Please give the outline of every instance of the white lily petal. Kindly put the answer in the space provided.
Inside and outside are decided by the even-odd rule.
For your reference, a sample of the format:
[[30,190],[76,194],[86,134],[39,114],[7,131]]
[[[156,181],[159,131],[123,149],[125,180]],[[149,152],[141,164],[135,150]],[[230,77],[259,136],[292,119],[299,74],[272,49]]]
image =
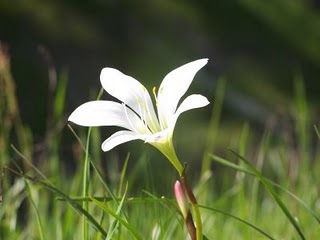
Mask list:
[[102,85],[105,90],[111,95],[127,105],[138,114],[139,114],[141,118],[145,120],[148,125],[154,132],[159,130],[160,128],[155,112],[150,96],[147,90],[140,82],[133,78],[113,68],[105,68],[101,70],[100,80]]
[[111,101],[91,101],[80,105],[76,110],[75,109],[67,120],[82,126],[117,126],[125,128],[134,131],[144,132],[145,126],[138,116],[130,109],[119,103]]
[[130,131],[122,130],[124,131],[119,131],[110,136],[110,137],[103,142],[101,147],[103,151],[108,151],[121,144],[130,141],[139,139],[144,140],[144,139],[146,135],[137,134],[137,133]]
[[162,124],[169,124],[166,120],[172,116],[176,111],[178,103],[181,98],[185,93],[188,89],[195,75],[203,66],[207,64],[208,59],[201,59],[186,64],[172,71],[166,75],[161,84],[158,91],[157,101],[158,107],[158,113],[159,119]]
[[154,134],[152,134],[146,137],[144,141],[151,144],[155,143],[164,142],[168,141],[168,137],[171,136],[172,132],[173,129],[165,129],[165,130],[158,132]]
[[193,94],[189,96],[181,103],[176,112],[169,121],[170,121],[169,124],[172,129],[173,129],[180,114],[189,110],[199,108],[206,106],[210,103],[207,98],[199,94]]
[[85,103],[76,109],[70,116],[68,120],[83,126],[118,126],[126,129],[117,132],[104,141],[101,146],[103,151],[108,151],[123,143],[139,139],[152,145],[160,150],[171,162],[181,175],[184,169],[176,156],[173,146],[172,138],[175,125],[180,114],[191,109],[198,108],[208,105],[209,101],[204,96],[195,94],[188,97],[177,107],[179,101],[189,87],[196,73],[207,63],[208,59],[201,59],[184,65],[170,72],[164,79],[160,86],[156,97],[158,116],[156,115],[154,107],[149,94],[145,87],[132,77],[128,76],[113,68],[104,68],[101,72],[100,78],[102,86],[108,93],[122,102],[122,103],[111,101],[94,101]]

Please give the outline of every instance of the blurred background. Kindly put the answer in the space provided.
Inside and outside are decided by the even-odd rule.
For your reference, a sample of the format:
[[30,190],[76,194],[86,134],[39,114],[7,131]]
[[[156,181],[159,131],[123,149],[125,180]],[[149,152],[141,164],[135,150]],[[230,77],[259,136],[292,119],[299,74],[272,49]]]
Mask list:
[[[158,86],[168,72],[190,61],[206,57],[210,61],[196,76],[190,89],[191,93],[200,93],[208,97],[212,104],[208,107],[183,114],[174,135],[180,157],[189,163],[201,158],[205,148],[212,110],[215,103],[223,98],[222,106],[218,105],[216,110],[219,115],[219,133],[215,133],[215,151],[224,152],[236,138],[246,122],[252,126],[256,134],[261,137],[266,128],[274,130],[276,134],[286,133],[290,137],[294,132],[292,121],[295,94],[304,88],[314,119],[319,119],[320,65],[320,3],[315,0],[236,0],[232,1],[216,0],[161,1],[71,0],[41,0],[18,1],[0,0],[0,42],[10,58],[10,65],[21,115],[22,122],[32,130],[34,143],[41,143],[47,138],[48,124],[51,102],[56,93],[57,83],[63,78],[67,79],[63,123],[57,135],[62,135],[69,131],[65,125],[68,114],[82,103],[95,98],[100,88],[99,75],[103,67],[114,67],[144,83],[151,90],[153,86]],[[119,147],[113,152],[125,156],[128,148],[135,146],[142,148],[144,143],[129,143]],[[114,129],[104,129],[100,138],[105,139]],[[71,140],[63,146],[61,150],[71,149]],[[103,99],[110,97],[104,94]]]

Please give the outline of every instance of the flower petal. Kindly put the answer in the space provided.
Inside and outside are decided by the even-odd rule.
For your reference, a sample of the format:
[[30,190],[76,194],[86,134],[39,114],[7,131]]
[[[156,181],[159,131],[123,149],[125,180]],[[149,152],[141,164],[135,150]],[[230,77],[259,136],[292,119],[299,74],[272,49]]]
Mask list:
[[102,85],[105,90],[111,95],[119,100],[124,103],[137,113],[141,118],[145,120],[149,127],[155,132],[159,130],[160,128],[155,112],[149,93],[146,89],[140,82],[133,78],[113,68],[105,68],[101,70],[100,80]]
[[166,75],[161,84],[159,88],[157,97],[158,103],[158,113],[159,119],[162,124],[168,124],[167,119],[175,113],[177,108],[178,102],[188,89],[195,75],[203,66],[207,64],[208,59],[201,59],[186,64],[172,71]]
[[173,129],[175,125],[177,120],[181,113],[182,113],[189,110],[199,108],[206,106],[210,103],[207,98],[199,94],[193,94],[189,96],[181,103],[176,112],[170,120],[169,125]]
[[122,130],[124,131],[119,131],[115,133],[112,135],[102,143],[102,147],[101,145],[103,151],[108,151],[121,144],[127,142],[134,140],[141,139],[143,141],[146,136],[146,135],[137,134],[137,133],[130,131]]
[[143,132],[147,129],[140,119],[133,111],[122,104],[116,102],[110,101],[91,101],[80,105],[76,110],[75,109],[67,120],[82,126],[117,126],[125,128],[134,131]]

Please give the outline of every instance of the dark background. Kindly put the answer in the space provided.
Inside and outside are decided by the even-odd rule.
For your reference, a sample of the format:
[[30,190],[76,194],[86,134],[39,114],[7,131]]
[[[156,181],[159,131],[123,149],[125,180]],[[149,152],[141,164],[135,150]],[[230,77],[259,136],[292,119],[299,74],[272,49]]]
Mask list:
[[[100,87],[99,76],[101,69],[106,66],[116,68],[144,83],[151,90],[153,86],[158,86],[165,75],[170,71],[187,62],[206,57],[210,59],[209,64],[200,71],[191,87],[190,92],[199,92],[214,102],[216,85],[219,79],[224,78],[227,82],[222,118],[221,129],[229,129],[221,138],[232,137],[233,129],[239,130],[247,120],[261,133],[271,118],[276,130],[284,128],[291,114],[295,79],[302,78],[304,83],[310,107],[315,110],[315,120],[318,113],[320,85],[320,5],[318,1],[306,0],[241,0],[227,1],[223,0],[183,1],[134,1],[96,0],[92,1],[70,0],[63,1],[53,0],[44,1],[38,0],[20,1],[0,0],[0,40],[10,48],[12,74],[14,78],[23,121],[32,128],[36,139],[45,132],[48,107],[49,84],[48,67],[51,63],[55,68],[59,79],[61,72],[67,72],[68,82],[66,105],[66,116],[80,104],[95,97]],[[207,128],[208,122],[212,108],[208,107],[188,117],[194,119],[192,128],[197,127],[194,123],[202,124],[204,132]],[[178,136],[183,136],[183,127],[178,127]],[[46,59],[43,49],[49,54],[51,60]],[[181,137],[180,142],[189,141]]]

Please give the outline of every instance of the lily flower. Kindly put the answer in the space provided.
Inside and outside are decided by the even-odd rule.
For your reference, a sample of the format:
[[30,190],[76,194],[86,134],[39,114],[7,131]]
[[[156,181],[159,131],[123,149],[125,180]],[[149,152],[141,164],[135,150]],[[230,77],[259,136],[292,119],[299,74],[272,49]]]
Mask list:
[[149,93],[145,87],[137,80],[113,68],[103,68],[101,72],[100,79],[102,85],[105,91],[121,102],[97,100],[85,103],[78,107],[70,116],[68,120],[78,125],[90,127],[97,126],[117,126],[125,129],[115,133],[105,140],[102,144],[102,151],[108,151],[123,143],[139,139],[154,146],[162,152],[170,161],[181,175],[183,168],[175,153],[172,140],[175,125],[180,114],[189,110],[206,106],[209,102],[206,97],[198,94],[193,94],[185,98],[178,108],[178,104],[181,98],[187,91],[195,75],[203,66],[207,64],[208,59],[201,59],[186,64],[168,73],[163,80],[158,90],[154,87],[152,91],[155,99],[156,112]]

